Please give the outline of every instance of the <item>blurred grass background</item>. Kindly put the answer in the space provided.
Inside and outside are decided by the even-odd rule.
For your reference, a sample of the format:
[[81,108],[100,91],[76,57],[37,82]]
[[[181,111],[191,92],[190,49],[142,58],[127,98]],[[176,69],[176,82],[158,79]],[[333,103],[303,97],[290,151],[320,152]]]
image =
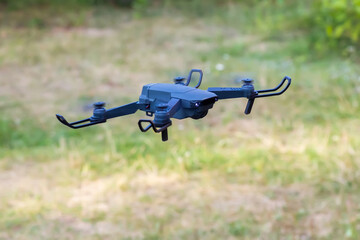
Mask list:
[[[360,73],[359,64],[360,0],[329,0],[307,1],[192,0],[184,1],[114,0],[110,1],[70,0],[0,0],[0,239],[359,239],[360,223],[360,136]],[[256,100],[251,116],[243,115],[246,101],[237,99],[217,103],[205,119],[175,121],[170,131],[170,142],[162,143],[159,134],[140,133],[135,122],[144,116],[141,112],[97,126],[75,131],[60,125],[53,115],[60,112],[70,119],[76,120],[91,115],[91,102],[102,100],[112,107],[135,101],[139,96],[142,85],[153,82],[171,82],[174,76],[187,74],[191,68],[202,68],[205,74],[202,89],[212,86],[236,86],[234,79],[240,76],[253,77],[257,88],[272,88],[286,75],[293,77],[293,85],[280,97]]]

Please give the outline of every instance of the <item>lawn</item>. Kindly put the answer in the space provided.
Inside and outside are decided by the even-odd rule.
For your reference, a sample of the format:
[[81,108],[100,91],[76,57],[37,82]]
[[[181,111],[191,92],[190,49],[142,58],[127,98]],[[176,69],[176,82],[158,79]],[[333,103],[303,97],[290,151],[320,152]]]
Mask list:
[[[126,10],[101,9],[78,13],[85,19],[71,27],[61,24],[42,28],[35,20],[28,26],[14,26],[11,19],[0,28],[0,239],[264,239],[360,239],[360,75],[359,62],[353,59],[331,54],[317,59],[302,35],[296,32],[270,37],[261,28],[249,30],[249,26],[230,24],[217,18],[197,17],[180,14],[158,14],[135,18]],[[110,121],[105,124],[79,130],[67,129],[56,120],[55,114],[60,113],[72,121],[91,115],[91,103],[104,100],[109,108],[137,100],[144,83],[171,82],[176,75],[187,75],[191,68],[204,69],[203,89],[219,86],[238,86],[236,79],[250,77],[255,78],[255,86],[260,89],[275,87],[285,75],[292,77],[293,83],[283,96],[256,100],[251,115],[243,114],[247,101],[240,99],[219,101],[204,119],[175,121],[169,131],[169,142],[162,142],[159,134],[139,132],[137,120],[146,116],[142,112]],[[24,16],[11,15],[19,20]]]

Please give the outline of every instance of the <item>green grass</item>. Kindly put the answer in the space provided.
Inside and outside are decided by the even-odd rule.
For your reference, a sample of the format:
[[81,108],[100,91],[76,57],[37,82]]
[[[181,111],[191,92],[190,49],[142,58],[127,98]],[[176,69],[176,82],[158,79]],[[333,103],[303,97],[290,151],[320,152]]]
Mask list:
[[[314,58],[309,50],[306,40],[298,37],[296,32],[288,32],[281,38],[272,37],[260,27],[250,30],[247,24],[235,26],[215,16],[205,16],[201,18],[175,13],[171,16],[162,14],[136,19],[128,11],[104,9],[84,11],[86,23],[69,28],[62,26],[42,28],[22,27],[6,24],[0,27],[0,239],[300,239],[359,239],[359,205],[360,139],[359,84],[360,74],[357,62],[330,54],[325,58]],[[152,82],[171,82],[174,76],[187,73],[192,68],[205,69],[203,89],[212,86],[234,86],[234,76],[253,76],[257,88],[272,88],[287,74],[294,79],[287,93],[279,97],[256,100],[252,114],[246,117],[243,113],[246,102],[242,100],[227,100],[217,103],[205,119],[195,121],[189,120],[175,121],[170,130],[170,142],[162,143],[159,134],[149,133],[141,134],[135,121],[145,116],[141,113],[82,130],[67,129],[58,123],[54,115],[59,112],[71,120],[86,117],[90,114],[89,104],[102,99],[111,107],[137,100],[142,85]],[[237,21],[247,23],[253,21],[240,16]],[[224,64],[224,71],[216,70],[216,64]]]

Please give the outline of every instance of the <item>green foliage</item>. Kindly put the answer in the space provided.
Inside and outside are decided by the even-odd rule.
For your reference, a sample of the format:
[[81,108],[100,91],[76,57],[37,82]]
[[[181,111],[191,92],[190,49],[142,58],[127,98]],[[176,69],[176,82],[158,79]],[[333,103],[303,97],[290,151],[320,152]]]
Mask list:
[[93,0],[54,0],[50,1],[46,0],[0,0],[0,5],[2,5],[11,10],[19,10],[24,9],[30,7],[49,6],[60,7],[74,7],[79,6],[77,7],[84,6],[88,6],[92,5],[97,1]]
[[149,1],[147,0],[134,0],[133,2],[134,16],[135,18],[139,18],[143,16],[146,12],[146,10],[149,6]]
[[341,0],[297,1],[275,0],[268,1],[232,0],[188,0],[184,1],[166,0],[71,0],[0,0],[0,6],[11,11],[22,11],[27,13],[16,17],[3,15],[0,19],[4,23],[16,21],[11,26],[38,28],[44,28],[53,26],[78,27],[87,23],[88,13],[99,7],[124,7],[130,9],[130,14],[135,18],[147,17],[159,14],[178,14],[193,17],[200,17],[212,19],[233,26],[241,26],[243,31],[261,33],[267,38],[281,38],[285,35],[301,31],[302,37],[307,39],[306,45],[318,53],[325,54],[330,53],[335,49],[347,55],[353,54],[360,45],[360,0]]
[[322,51],[324,47],[339,48],[343,50],[352,51],[354,50],[348,46],[358,47],[360,46],[359,42],[360,34],[360,0],[323,0],[319,1],[315,1],[310,19],[310,29],[312,33],[312,37],[315,43],[315,48]]
[[76,7],[89,7],[94,6],[109,5],[121,7],[132,7],[135,2],[136,5],[137,0],[50,0],[0,0],[0,6],[3,6],[11,10],[19,10],[24,9],[30,7],[53,7],[66,9]]

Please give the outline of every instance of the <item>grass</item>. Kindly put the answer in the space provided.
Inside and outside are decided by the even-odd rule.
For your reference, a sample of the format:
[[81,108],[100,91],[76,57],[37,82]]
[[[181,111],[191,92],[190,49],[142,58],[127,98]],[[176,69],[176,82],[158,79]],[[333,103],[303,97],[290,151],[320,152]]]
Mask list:
[[[356,62],[334,56],[316,60],[311,57],[305,40],[284,33],[284,38],[269,38],[262,30],[249,32],[246,26],[233,27],[215,18],[195,18],[175,14],[171,16],[163,15],[134,19],[127,11],[103,9],[97,15],[89,14],[85,26],[38,28],[3,25],[0,29],[0,239],[359,239],[359,155],[359,83],[360,73]],[[273,87],[286,75],[293,77],[293,84],[284,96],[257,100],[250,117],[243,114],[246,102],[242,100],[228,100],[217,103],[205,119],[197,121],[175,121],[170,130],[170,142],[162,143],[158,134],[149,133],[141,134],[134,122],[143,117],[142,113],[110,121],[103,125],[76,131],[64,128],[55,120],[54,113],[62,113],[71,120],[90,115],[90,103],[103,99],[110,107],[136,100],[143,85],[152,82],[170,82],[174,76],[187,73],[191,68],[200,68],[205,70],[203,89],[212,86],[235,86],[234,78],[238,76],[253,76],[257,88]],[[224,71],[216,70],[216,64],[224,64]]]

